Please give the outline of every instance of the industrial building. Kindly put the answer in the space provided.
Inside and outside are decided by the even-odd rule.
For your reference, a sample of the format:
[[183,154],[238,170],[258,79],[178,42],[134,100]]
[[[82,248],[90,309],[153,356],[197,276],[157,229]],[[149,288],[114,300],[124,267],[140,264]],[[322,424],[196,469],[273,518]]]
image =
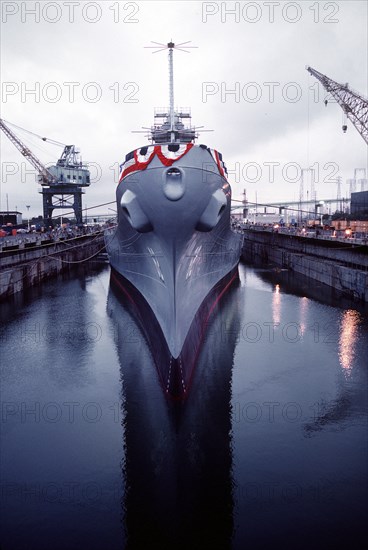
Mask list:
[[351,194],[351,214],[355,216],[358,220],[363,217],[368,216],[368,191],[362,191],[360,192],[356,192]]
[[17,211],[0,211],[0,226],[3,225],[10,224],[17,225],[21,225],[22,223],[22,213]]

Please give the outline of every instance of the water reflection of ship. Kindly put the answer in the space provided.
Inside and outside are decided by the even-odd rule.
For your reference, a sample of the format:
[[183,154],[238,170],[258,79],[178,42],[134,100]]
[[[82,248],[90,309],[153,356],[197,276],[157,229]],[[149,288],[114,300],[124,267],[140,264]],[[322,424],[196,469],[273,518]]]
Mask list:
[[110,288],[107,309],[112,322],[121,369],[125,457],[123,461],[125,492],[123,500],[124,520],[127,538],[127,548],[230,548],[233,528],[231,421],[231,381],[234,350],[240,324],[236,287],[232,286],[226,298],[217,303],[215,315],[211,317],[196,368],[191,389],[185,403],[168,401],[160,386],[149,348],[136,320]]

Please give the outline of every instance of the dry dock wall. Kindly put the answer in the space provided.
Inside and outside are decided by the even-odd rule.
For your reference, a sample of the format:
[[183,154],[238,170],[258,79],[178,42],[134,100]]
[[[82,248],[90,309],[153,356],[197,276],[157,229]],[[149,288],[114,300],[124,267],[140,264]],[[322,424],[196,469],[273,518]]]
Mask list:
[[267,231],[247,230],[244,233],[244,244],[242,257],[246,261],[258,263],[270,263],[282,268],[286,268],[343,292],[355,299],[359,299],[368,302],[368,245],[353,246],[349,243],[277,233]]
[[0,255],[0,302],[16,293],[32,286],[40,284],[44,280],[76,266],[94,257],[104,249],[104,240],[102,234],[91,235],[55,242],[44,241],[41,246],[34,246],[28,249],[10,250],[3,249]]

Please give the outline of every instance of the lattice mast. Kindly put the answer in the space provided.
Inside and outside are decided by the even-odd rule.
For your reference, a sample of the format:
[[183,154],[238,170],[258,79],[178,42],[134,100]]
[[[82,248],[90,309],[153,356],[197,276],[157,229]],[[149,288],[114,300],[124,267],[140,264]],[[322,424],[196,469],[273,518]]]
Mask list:
[[168,45],[169,52],[168,56],[169,66],[169,98],[170,118],[170,122],[171,142],[175,142],[174,125],[174,86],[173,63],[173,51],[174,45],[171,41]]
[[337,210],[342,211],[342,191],[341,193],[342,180],[341,176],[338,176],[336,180],[337,188]]
[[[368,144],[368,99],[364,97],[360,94],[350,89],[347,83],[345,84],[338,83],[327,76],[308,66],[306,68],[310,74],[319,80],[327,92],[335,99],[342,109],[344,113],[350,120],[367,144]],[[345,132],[347,128],[343,124],[343,131]]]

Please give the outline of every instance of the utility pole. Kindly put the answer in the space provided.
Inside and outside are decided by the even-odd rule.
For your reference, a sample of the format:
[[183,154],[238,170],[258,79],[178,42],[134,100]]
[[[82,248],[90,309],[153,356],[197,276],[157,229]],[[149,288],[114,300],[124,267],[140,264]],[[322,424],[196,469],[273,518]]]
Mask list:
[[30,222],[29,213],[30,205],[26,205],[27,210],[28,226],[28,232],[30,232]]

